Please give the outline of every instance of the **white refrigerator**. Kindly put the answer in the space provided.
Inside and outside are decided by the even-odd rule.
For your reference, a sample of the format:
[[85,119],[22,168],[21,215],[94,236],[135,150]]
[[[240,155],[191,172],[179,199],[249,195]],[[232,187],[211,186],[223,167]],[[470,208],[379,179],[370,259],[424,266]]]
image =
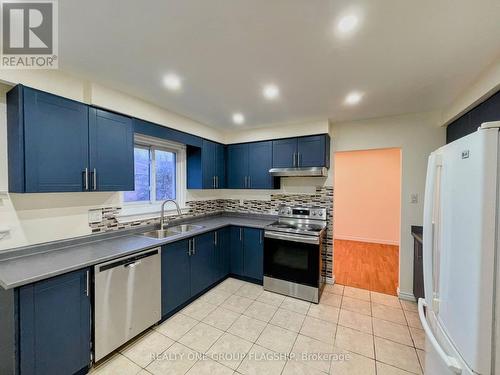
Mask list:
[[432,153],[429,157],[425,191],[423,253],[425,298],[418,301],[418,311],[426,336],[425,375],[467,374],[500,374],[500,267],[498,245],[500,236],[499,215],[499,122],[484,123],[476,132],[444,146]]

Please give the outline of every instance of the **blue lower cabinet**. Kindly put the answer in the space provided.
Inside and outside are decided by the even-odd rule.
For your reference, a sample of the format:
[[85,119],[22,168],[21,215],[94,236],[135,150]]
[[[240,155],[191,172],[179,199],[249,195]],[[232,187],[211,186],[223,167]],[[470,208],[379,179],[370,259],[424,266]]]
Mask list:
[[215,265],[214,270],[215,274],[213,282],[215,283],[229,274],[229,255],[230,233],[230,229],[226,227],[218,230],[214,231],[215,245]]
[[20,374],[25,375],[37,374],[41,375],[64,374],[73,374],[85,368],[90,364],[91,346],[91,313],[90,298],[87,292],[90,274],[88,268],[28,285],[19,288],[19,344]]
[[213,276],[213,270],[215,262],[214,237],[212,231],[204,234],[197,236],[192,239],[192,248],[190,260],[191,270],[191,296],[197,295],[212,284]]
[[263,230],[253,228],[231,227],[230,240],[230,273],[235,275],[260,281],[263,281]]
[[243,228],[241,227],[232,226],[230,229],[230,273],[239,276],[243,276],[243,264],[244,260],[243,253]]
[[189,299],[191,295],[190,282],[190,267],[189,242],[192,240],[183,240],[163,246],[162,249],[161,260],[162,266],[161,270],[162,274],[162,293],[162,316],[168,315]]
[[244,271],[244,276],[261,281],[263,280],[263,230],[252,228],[244,228],[243,239]]

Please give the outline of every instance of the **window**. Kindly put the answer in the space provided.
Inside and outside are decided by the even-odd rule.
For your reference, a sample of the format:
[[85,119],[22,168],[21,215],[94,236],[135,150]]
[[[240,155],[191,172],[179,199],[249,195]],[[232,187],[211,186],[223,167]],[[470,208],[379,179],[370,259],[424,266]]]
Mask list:
[[124,192],[123,197],[124,202],[129,203],[155,204],[168,199],[175,199],[183,206],[183,185],[180,184],[183,177],[185,151],[182,145],[172,143],[156,139],[151,139],[141,136],[136,136],[134,150],[135,186],[135,191]]

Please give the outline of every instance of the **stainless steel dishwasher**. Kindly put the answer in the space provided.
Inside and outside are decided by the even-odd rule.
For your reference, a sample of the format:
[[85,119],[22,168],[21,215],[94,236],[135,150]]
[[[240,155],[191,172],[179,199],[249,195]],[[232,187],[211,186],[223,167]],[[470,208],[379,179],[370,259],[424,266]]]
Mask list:
[[140,333],[156,323],[161,319],[161,252],[159,247],[97,265],[94,267],[95,299],[94,303],[95,337],[94,343],[95,361],[98,361]]

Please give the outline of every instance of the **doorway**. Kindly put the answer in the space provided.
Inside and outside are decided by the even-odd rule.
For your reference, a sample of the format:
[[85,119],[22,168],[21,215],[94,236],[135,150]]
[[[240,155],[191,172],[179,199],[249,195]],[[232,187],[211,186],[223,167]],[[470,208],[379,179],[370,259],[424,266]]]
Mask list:
[[397,296],[399,266],[401,183],[401,149],[397,148],[339,152],[335,153],[334,214],[334,272],[336,283]]

